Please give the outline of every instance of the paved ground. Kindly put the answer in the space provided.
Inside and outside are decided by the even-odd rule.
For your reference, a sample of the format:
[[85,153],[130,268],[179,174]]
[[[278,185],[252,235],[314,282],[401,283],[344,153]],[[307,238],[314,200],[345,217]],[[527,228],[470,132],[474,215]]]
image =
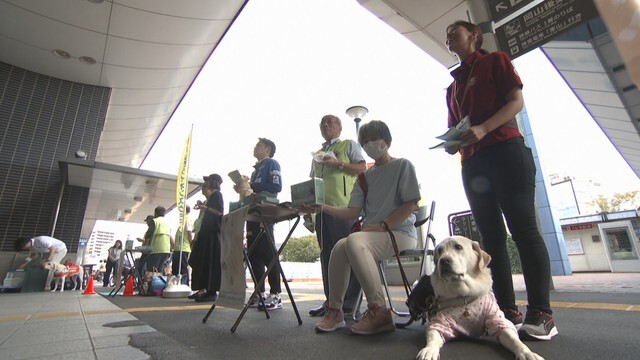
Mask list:
[[[210,304],[198,304],[186,299],[167,299],[156,297],[121,297],[109,298],[99,295],[83,295],[78,292],[10,294],[0,294],[0,359],[62,358],[67,359],[340,359],[412,359],[424,343],[424,327],[418,323],[392,333],[366,337],[350,335],[346,329],[327,334],[316,334],[313,329],[316,319],[308,317],[307,311],[322,302],[322,290],[320,281],[294,282],[290,283],[304,323],[299,326],[290,303],[286,300],[284,309],[270,312],[271,319],[252,308],[246,315],[234,334],[229,331],[241,311],[217,307],[205,325],[202,320]],[[560,335],[549,342],[528,342],[529,346],[547,359],[638,359],[640,352],[637,332],[640,327],[640,274],[575,274],[567,277],[555,277],[552,299]],[[480,339],[456,341],[446,345],[442,352],[442,359],[513,359],[512,355],[498,345],[494,338],[485,337]],[[392,287],[395,304],[400,306],[404,300],[401,288]],[[519,300],[525,299],[520,276],[514,276]]]

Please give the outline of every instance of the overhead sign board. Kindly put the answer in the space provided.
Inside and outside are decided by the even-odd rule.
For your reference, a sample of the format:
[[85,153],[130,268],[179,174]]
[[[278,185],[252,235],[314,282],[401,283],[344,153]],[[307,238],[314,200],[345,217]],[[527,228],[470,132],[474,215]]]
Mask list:
[[598,16],[598,12],[592,0],[547,0],[524,12],[515,18],[495,30],[499,47],[513,59],[546,43],[561,34],[581,24]]
[[488,0],[487,2],[489,6],[493,22],[497,22],[512,14],[526,5],[534,1],[535,0]]

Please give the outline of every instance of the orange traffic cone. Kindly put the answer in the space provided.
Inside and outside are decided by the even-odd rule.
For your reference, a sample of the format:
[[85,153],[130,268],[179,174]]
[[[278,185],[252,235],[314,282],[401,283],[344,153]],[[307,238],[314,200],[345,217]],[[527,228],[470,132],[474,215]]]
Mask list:
[[93,280],[93,275],[90,275],[87,282],[87,286],[84,292],[83,291],[83,295],[87,295],[96,294],[94,290],[94,286],[93,284],[94,278]]
[[124,296],[134,296],[133,289],[133,276],[129,276],[129,277],[125,285],[125,289],[123,294],[121,295]]

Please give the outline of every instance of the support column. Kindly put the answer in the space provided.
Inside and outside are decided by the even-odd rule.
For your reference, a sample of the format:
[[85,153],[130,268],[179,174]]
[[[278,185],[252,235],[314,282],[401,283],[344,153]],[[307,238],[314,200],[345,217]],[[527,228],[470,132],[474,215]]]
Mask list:
[[497,42],[493,28],[491,16],[487,5],[486,0],[467,0],[467,5],[469,9],[469,17],[471,22],[479,26],[483,36],[483,44],[482,48],[489,52],[497,51],[498,49]]

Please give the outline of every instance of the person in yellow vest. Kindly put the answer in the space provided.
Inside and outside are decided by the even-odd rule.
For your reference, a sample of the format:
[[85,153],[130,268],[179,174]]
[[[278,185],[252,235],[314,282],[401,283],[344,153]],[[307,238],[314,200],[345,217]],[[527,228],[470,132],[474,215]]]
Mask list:
[[157,206],[154,211],[154,221],[149,223],[149,231],[152,235],[151,240],[151,253],[147,259],[146,263],[147,271],[156,271],[163,272],[165,262],[167,261],[170,255],[171,238],[170,229],[164,217],[166,210],[163,206]]
[[[341,120],[336,116],[332,115],[323,116],[319,125],[321,134],[325,141],[319,151],[315,154],[312,166],[311,177],[323,178],[325,204],[337,207],[347,207],[357,175],[366,169],[366,163],[362,153],[362,148],[356,141],[345,139],[340,139],[342,128]],[[327,299],[329,294],[328,277],[328,266],[331,252],[337,241],[348,236],[354,221],[338,218],[323,212],[316,216],[315,230],[321,250],[320,255],[325,301],[321,307],[310,309],[309,314],[313,316],[323,316],[328,305]],[[343,309],[345,316],[349,316],[354,311],[360,295],[361,288],[356,277],[352,272],[344,300]]]
[[172,262],[172,275],[176,276],[181,273],[181,283],[184,284],[189,285],[189,281],[188,260],[191,253],[191,243],[193,239],[192,230],[192,226],[189,219],[190,207],[186,204],[185,225],[184,231],[180,228],[176,231],[175,240],[172,244],[173,245]]

